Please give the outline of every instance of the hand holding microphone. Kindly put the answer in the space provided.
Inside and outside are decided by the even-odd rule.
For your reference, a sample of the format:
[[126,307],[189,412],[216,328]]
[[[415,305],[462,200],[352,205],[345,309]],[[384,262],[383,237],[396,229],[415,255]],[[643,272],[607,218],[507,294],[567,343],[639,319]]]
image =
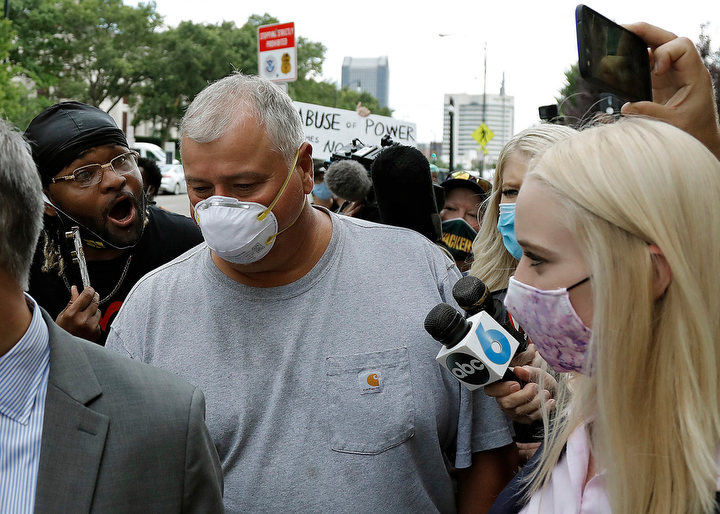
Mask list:
[[445,345],[436,356],[437,362],[451,373],[470,390],[474,390],[485,385],[502,379],[519,344],[509,333],[488,314],[482,311],[472,316],[466,320],[461,313],[448,304],[442,303],[431,310],[425,320],[425,328],[431,336]]
[[[524,365],[532,363],[536,352],[533,345],[528,345],[527,337],[513,323],[500,299],[492,295],[477,277],[467,276],[460,279],[453,288],[453,297],[466,312],[468,319],[448,304],[439,304],[426,316],[425,329],[437,340],[445,345],[435,359],[471,391],[485,385],[485,393],[495,398],[505,414],[514,421],[529,424],[540,418],[540,403],[546,401],[552,396],[550,391],[540,391],[536,382],[539,373],[546,373],[541,369]],[[535,441],[543,428],[535,424],[528,427],[516,425],[517,439],[521,441]],[[555,384],[551,376],[546,382],[548,386]],[[514,372],[508,368],[515,364]]]
[[[514,373],[521,381],[512,381],[499,382],[487,385],[484,390],[487,395],[495,398],[502,411],[512,420],[525,425],[541,419],[541,403],[546,402],[548,410],[552,410],[555,402],[553,398],[556,384],[555,379],[540,368],[528,365],[514,367]],[[544,389],[540,390],[538,383],[541,375],[544,375],[543,385]]]

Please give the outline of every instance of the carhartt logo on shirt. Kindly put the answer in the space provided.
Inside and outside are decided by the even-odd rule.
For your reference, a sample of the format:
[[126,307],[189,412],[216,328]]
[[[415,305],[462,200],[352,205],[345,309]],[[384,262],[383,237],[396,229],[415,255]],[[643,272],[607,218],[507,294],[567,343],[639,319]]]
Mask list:
[[361,394],[377,393],[382,391],[383,386],[381,376],[379,371],[371,370],[360,371],[358,375],[358,379],[361,391]]

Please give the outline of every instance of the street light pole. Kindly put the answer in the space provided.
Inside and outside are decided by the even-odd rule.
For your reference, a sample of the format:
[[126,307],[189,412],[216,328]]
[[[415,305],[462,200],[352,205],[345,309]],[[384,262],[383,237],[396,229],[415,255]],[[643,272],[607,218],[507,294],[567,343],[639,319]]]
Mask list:
[[454,111],[455,109],[452,97],[449,100],[448,112],[449,116],[449,173],[452,173],[454,170]]
[[[482,119],[483,126],[486,124],[486,110],[487,106],[486,97],[487,75],[487,43],[485,43],[484,52],[484,69],[483,92]],[[485,158],[486,156],[485,151],[485,147],[483,147],[481,162],[480,177],[483,177],[485,165]]]

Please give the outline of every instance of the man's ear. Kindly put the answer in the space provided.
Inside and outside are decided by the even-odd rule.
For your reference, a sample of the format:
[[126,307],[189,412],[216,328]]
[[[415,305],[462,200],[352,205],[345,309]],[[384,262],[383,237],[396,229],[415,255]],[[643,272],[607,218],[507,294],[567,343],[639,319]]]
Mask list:
[[43,190],[42,196],[45,206],[44,213],[49,216],[57,216],[57,212],[55,208],[51,205],[51,201],[49,199],[47,195],[47,190]]
[[301,173],[301,177],[303,186],[303,190],[305,194],[311,193],[314,186],[314,173],[312,155],[312,146],[306,142],[302,144],[299,150],[298,160],[296,166]]
[[672,271],[661,249],[657,245],[651,244],[647,247],[651,255],[651,259],[653,271],[653,298],[656,300],[660,298],[664,294],[672,280]]

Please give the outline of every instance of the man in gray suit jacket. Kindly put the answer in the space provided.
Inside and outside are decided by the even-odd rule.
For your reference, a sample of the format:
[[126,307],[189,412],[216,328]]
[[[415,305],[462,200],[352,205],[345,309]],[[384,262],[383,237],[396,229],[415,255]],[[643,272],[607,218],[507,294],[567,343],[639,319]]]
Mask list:
[[30,263],[41,228],[43,206],[40,181],[26,142],[7,124],[0,119],[0,470],[0,512],[24,513],[37,512],[168,512],[222,512],[222,475],[217,454],[204,422],[205,400],[200,390],[171,374],[134,362],[73,336],[58,327],[30,296],[25,294]]

